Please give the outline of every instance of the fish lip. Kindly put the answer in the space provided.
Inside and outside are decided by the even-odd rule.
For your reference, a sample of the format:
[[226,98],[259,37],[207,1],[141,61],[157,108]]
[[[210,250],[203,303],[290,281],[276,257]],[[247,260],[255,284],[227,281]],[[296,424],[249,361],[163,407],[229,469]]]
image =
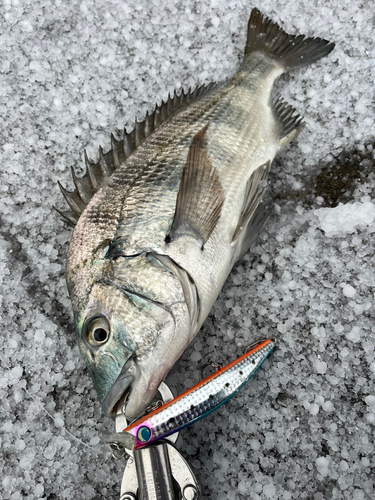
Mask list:
[[135,378],[134,367],[135,369],[135,364],[134,359],[130,358],[124,365],[120,373],[102,403],[102,409],[104,413],[108,416],[112,416],[115,412],[116,406],[119,401],[123,398],[124,394],[128,391]]

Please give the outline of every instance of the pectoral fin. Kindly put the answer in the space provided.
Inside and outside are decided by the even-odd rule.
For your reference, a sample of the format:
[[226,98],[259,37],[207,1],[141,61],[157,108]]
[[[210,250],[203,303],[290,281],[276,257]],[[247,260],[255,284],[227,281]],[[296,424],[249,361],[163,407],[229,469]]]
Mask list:
[[222,206],[224,202],[224,193],[217,170],[212,167],[211,163],[208,157],[206,135],[208,124],[194,136],[183,171],[179,191],[177,196],[175,213],[173,222],[169,233],[166,238],[167,244],[180,236],[187,235],[191,235],[197,238],[203,247],[211,235],[220,217]]

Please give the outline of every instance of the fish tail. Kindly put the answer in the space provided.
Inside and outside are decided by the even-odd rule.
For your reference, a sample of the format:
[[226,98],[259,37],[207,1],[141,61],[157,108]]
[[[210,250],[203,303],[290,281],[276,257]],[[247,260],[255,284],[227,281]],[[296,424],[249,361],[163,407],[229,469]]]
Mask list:
[[258,9],[254,8],[251,13],[248,25],[247,41],[245,51],[245,55],[252,52],[259,51],[265,52],[274,58],[287,70],[312,63],[329,54],[333,49],[335,44],[320,38],[307,38],[303,35],[296,36],[287,34],[279,25],[268,18],[262,15]]

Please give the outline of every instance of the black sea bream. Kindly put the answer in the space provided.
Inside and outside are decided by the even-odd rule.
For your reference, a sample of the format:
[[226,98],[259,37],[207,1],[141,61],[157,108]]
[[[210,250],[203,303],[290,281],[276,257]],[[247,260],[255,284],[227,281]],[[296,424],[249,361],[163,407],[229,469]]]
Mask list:
[[250,16],[244,60],[238,72],[227,82],[175,95],[159,107],[120,141],[112,140],[112,150],[105,154],[101,150],[98,164],[87,163],[87,171],[83,179],[74,178],[76,189],[73,194],[61,189],[72,210],[62,215],[74,228],[67,259],[66,277],[75,317],[75,325],[81,354],[94,380],[100,402],[106,414],[112,414],[118,401],[127,393],[126,414],[130,420],[140,415],[153,397],[160,383],[197,333],[208,314],[234,264],[247,251],[257,235],[265,217],[260,205],[271,163],[275,156],[302,128],[301,119],[292,107],[271,94],[274,82],[284,71],[313,62],[330,53],[334,46],[323,39],[289,35],[254,8]]

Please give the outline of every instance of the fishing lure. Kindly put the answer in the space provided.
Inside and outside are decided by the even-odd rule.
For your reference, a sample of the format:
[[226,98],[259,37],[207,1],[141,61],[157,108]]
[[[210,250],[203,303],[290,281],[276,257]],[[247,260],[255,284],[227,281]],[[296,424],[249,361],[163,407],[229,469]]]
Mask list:
[[109,442],[119,442],[129,449],[140,449],[181,430],[209,414],[218,408],[234,395],[252,377],[272,351],[274,347],[274,341],[266,340],[259,343],[248,352],[234,361],[197,384],[172,400],[130,425],[121,433],[112,434],[108,439]]

